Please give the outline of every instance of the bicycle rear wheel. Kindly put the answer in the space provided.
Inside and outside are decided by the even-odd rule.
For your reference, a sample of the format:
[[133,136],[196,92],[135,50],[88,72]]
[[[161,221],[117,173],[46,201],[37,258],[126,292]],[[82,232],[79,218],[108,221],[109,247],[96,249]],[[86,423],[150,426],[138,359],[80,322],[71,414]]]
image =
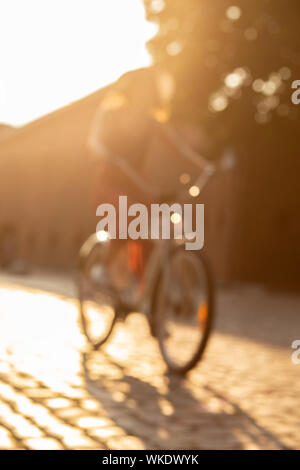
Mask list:
[[115,325],[117,317],[116,300],[113,292],[107,284],[104,256],[105,246],[94,237],[89,239],[82,248],[80,255],[80,268],[78,286],[78,295],[80,316],[82,329],[88,341],[94,349],[97,349],[107,341],[111,334]]
[[184,374],[194,367],[203,355],[212,327],[213,317],[214,289],[207,265],[202,257],[195,253],[185,251],[182,246],[174,250],[166,267],[162,270],[157,287],[154,305],[154,316],[155,332],[163,358],[171,371]]

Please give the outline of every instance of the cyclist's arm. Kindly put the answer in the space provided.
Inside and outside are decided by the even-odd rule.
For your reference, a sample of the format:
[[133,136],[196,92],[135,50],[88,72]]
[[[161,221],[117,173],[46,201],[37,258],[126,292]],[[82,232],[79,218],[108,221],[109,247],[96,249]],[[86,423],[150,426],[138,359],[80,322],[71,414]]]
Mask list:
[[179,155],[183,158],[191,161],[202,169],[203,169],[209,164],[205,158],[203,157],[188,144],[186,140],[182,137],[180,135],[177,131],[168,124],[158,124],[158,130],[159,134],[163,139],[167,140],[169,145],[174,148],[174,155]]

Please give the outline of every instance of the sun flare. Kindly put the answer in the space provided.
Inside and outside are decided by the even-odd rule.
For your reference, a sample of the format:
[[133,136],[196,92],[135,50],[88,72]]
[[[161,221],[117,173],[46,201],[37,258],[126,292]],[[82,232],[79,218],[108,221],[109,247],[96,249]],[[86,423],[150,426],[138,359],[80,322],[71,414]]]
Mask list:
[[0,121],[14,125],[21,125],[28,122],[84,96],[104,86],[118,78],[123,73],[132,69],[150,64],[151,60],[145,46],[146,41],[155,33],[155,26],[146,21],[142,0],[45,0],[41,2],[37,0],[2,0],[0,6],[0,40],[3,47],[0,52]]

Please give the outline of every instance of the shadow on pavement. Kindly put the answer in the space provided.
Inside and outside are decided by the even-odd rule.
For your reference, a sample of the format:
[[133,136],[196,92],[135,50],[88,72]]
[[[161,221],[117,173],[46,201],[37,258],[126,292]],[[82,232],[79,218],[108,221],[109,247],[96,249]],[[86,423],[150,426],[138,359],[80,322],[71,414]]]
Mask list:
[[[93,366],[92,362],[97,363],[97,353],[83,354],[83,369],[87,389],[94,398],[99,399],[109,417],[129,434],[139,437],[148,449],[253,449],[286,449],[285,445],[276,437],[259,425],[237,405],[218,393],[210,387],[205,386],[206,400],[197,400],[189,389],[187,381],[174,375],[164,375],[162,379],[163,385],[160,389],[152,385],[147,381],[127,374],[125,369],[106,354],[106,358],[113,368],[117,368],[121,372],[119,376],[110,381],[104,376],[96,378],[90,372]],[[115,394],[115,390],[124,390],[118,399]],[[220,405],[216,407],[210,407],[212,401]]]

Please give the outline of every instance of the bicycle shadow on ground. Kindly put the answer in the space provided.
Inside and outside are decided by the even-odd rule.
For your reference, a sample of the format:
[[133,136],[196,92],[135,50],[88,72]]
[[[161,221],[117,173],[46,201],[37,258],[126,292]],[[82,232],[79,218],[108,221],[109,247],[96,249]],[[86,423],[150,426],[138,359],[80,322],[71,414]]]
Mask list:
[[[202,398],[197,398],[190,387],[188,380],[174,375],[164,374],[153,381],[160,384],[154,386],[152,378],[147,377],[143,379],[136,376],[129,375],[125,367],[121,365],[105,352],[95,352],[82,355],[83,374],[87,390],[95,399],[99,400],[107,415],[111,419],[129,435],[137,437],[141,440],[146,449],[286,449],[286,447],[276,436],[257,424],[253,418],[247,414],[237,405],[210,387],[204,386],[202,392]],[[98,360],[103,366],[103,357],[105,357],[105,373],[101,375]],[[114,372],[111,379],[107,379],[107,367],[111,367]],[[95,377],[95,368],[98,372],[98,377]]]

